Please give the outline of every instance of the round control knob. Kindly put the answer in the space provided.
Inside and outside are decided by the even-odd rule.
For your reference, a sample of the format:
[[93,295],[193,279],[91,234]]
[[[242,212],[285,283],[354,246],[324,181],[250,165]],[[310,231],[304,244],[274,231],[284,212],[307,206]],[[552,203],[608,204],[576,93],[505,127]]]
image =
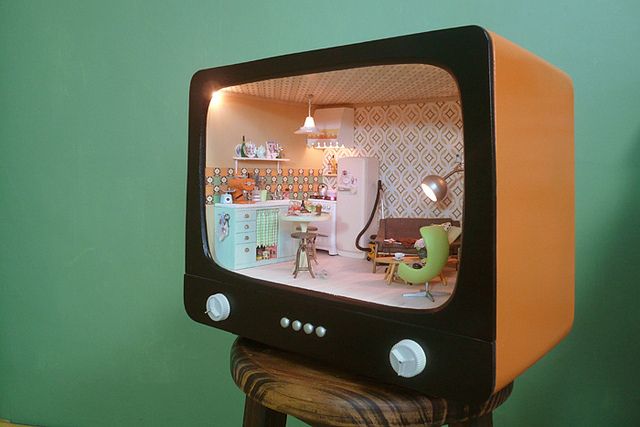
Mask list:
[[314,325],[310,324],[311,323],[306,323],[303,328],[303,329],[306,334],[310,334],[313,333],[314,329]]
[[230,314],[230,305],[228,300],[225,295],[221,293],[216,294],[212,295],[207,299],[206,306],[206,313],[212,320],[216,321],[220,321],[224,320],[228,318]]
[[292,322],[292,329],[295,331],[300,331],[300,330],[302,327],[302,323],[300,321],[296,320]]
[[325,336],[326,334],[326,328],[320,326],[316,328],[315,332],[317,336],[321,338]]
[[280,319],[280,324],[282,328],[287,328],[289,327],[291,322],[289,318],[284,317]]
[[426,355],[423,349],[417,342],[408,339],[404,339],[395,344],[392,348],[389,355],[390,362],[393,369],[399,376],[408,378],[413,377],[421,373],[426,368]]

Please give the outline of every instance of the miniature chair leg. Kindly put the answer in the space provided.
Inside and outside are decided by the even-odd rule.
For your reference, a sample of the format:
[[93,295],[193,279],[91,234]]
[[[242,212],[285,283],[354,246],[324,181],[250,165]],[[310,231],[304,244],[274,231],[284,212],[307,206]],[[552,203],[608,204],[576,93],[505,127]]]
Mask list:
[[429,283],[430,282],[426,282],[425,285],[425,289],[426,290],[412,293],[406,293],[402,295],[405,297],[426,297],[432,301],[433,302],[435,302],[435,299],[430,290]]
[[374,251],[372,261],[373,267],[372,272],[375,273],[376,273],[376,266],[377,268],[376,260],[378,256],[378,247],[377,242],[374,246]]
[[248,396],[245,399],[244,415],[243,420],[243,427],[285,427],[287,415],[273,410],[266,407],[257,402]]
[[435,299],[430,290],[429,283],[430,282],[426,282],[425,285],[425,296],[433,302],[435,302]]

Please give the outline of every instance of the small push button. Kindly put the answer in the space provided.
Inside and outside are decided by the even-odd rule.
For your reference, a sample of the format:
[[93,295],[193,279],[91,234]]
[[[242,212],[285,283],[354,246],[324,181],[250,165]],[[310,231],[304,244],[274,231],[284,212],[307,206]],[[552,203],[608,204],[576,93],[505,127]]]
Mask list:
[[287,317],[284,317],[280,319],[280,324],[282,328],[287,328],[290,326],[291,322]]

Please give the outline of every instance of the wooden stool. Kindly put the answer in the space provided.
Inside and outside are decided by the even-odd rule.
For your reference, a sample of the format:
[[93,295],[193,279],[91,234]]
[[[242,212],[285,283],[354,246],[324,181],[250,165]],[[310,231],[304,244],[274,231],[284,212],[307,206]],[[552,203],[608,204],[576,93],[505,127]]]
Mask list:
[[[316,234],[307,232],[293,232],[290,237],[301,240],[296,253],[295,267],[293,273],[294,278],[297,278],[298,273],[301,271],[308,271],[313,278],[315,278],[311,263],[310,245],[312,240],[315,241]],[[306,259],[306,263],[302,262]]]
[[431,398],[406,389],[376,382],[331,368],[298,355],[271,348],[244,338],[238,338],[231,349],[231,373],[236,384],[246,394],[243,427],[285,427],[287,413],[313,426],[379,426],[400,427],[439,426],[447,424],[452,427],[492,427],[492,411],[505,401],[511,393],[513,384],[509,385],[489,398],[485,403],[467,404],[439,398]]
[[[318,227],[310,225],[307,226],[307,231],[315,235],[308,239],[308,246],[310,258],[314,260],[317,265],[318,263],[317,259],[316,242],[316,238],[320,235],[316,232],[318,231]],[[301,227],[297,225],[296,230],[301,232]]]

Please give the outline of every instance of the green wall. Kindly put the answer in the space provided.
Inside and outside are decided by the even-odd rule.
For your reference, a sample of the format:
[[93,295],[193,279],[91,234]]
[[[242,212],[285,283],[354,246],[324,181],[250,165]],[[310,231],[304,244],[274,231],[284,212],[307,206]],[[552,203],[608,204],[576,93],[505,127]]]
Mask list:
[[233,336],[189,321],[182,307],[183,240],[187,126],[187,96],[190,76],[197,69],[282,54],[472,23],[483,25],[535,52],[570,73],[576,92],[577,310],[572,335],[516,382],[514,395],[495,415],[496,426],[543,426],[640,425],[640,340],[639,284],[640,199],[637,189],[640,179],[640,48],[640,3],[633,1],[348,1],[106,1],[0,1],[0,322],[0,418],[50,426],[178,425],[193,426],[240,426],[243,397],[230,380],[227,355]]

